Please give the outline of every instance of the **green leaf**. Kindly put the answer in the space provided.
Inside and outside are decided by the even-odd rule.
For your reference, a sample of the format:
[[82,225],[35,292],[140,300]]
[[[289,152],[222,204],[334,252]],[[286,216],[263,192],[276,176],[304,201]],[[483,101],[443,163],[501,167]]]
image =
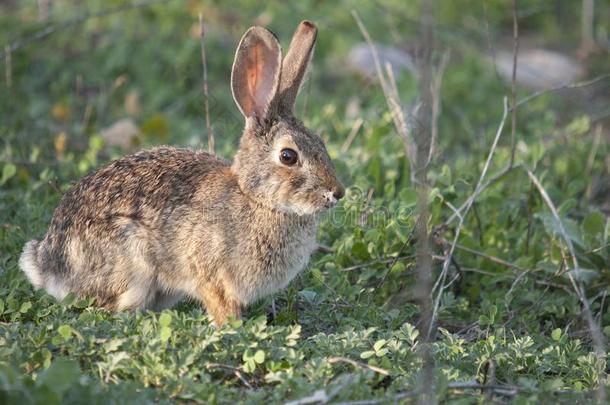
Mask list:
[[70,325],[65,324],[60,326],[59,326],[57,330],[59,334],[65,340],[69,340],[72,336],[73,330]]
[[20,307],[19,312],[24,313],[24,314],[28,312],[32,307],[32,303],[29,301],[27,301],[23,303],[22,304]]
[[570,276],[576,280],[581,282],[585,284],[588,284],[601,276],[598,271],[590,269],[578,268],[580,269],[572,269],[564,273],[563,276],[569,280]]
[[598,212],[592,212],[587,215],[583,221],[582,226],[583,236],[593,239],[597,238],[601,238],[604,232],[606,218],[602,213]]
[[248,359],[250,360],[245,361],[244,366],[244,370],[249,373],[251,373],[255,371],[256,369],[256,364],[254,360],[252,359]]
[[2,175],[0,179],[0,185],[3,185],[15,175],[17,171],[17,169],[15,165],[11,163],[6,163],[8,164],[5,164],[2,171]]
[[264,363],[265,359],[265,352],[262,350],[258,350],[254,355],[253,359],[257,364],[261,364]]
[[402,189],[399,194],[401,202],[407,206],[413,206],[417,205],[419,197],[419,195],[416,189],[409,187],[405,187],[407,188]]
[[375,351],[376,352],[377,352],[386,344],[386,340],[382,339],[377,341],[376,341],[373,347]]
[[366,352],[362,352],[360,356],[362,359],[366,359],[372,357],[374,354],[375,356],[375,351],[364,351]]
[[163,326],[161,329],[160,336],[163,342],[164,340],[164,342],[168,341],[171,336],[172,332],[172,330],[171,328],[167,326]]
[[382,357],[386,355],[389,351],[387,348],[382,348],[382,349],[377,351],[376,354],[377,357]]
[[104,348],[107,353],[112,352],[118,350],[121,346],[126,340],[127,339],[121,338],[116,338],[108,341],[104,343]]
[[561,339],[562,330],[559,328],[557,328],[552,331],[551,336],[553,340],[558,341]]
[[485,315],[480,315],[479,318],[479,324],[482,326],[490,325],[491,323],[490,319]]
[[160,315],[159,320],[159,324],[162,326],[168,326],[171,324],[172,318],[171,314],[167,313],[164,313]]
[[73,385],[78,380],[81,375],[81,371],[79,366],[75,361],[61,358],[51,363],[49,368],[39,374],[36,380],[36,386],[39,387],[44,386],[56,394],[60,395]]

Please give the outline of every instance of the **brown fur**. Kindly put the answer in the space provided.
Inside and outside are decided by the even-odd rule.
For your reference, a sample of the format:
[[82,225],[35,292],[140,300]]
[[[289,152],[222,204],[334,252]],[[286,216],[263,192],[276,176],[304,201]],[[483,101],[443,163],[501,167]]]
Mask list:
[[[281,67],[281,51],[276,38],[264,28],[253,27],[242,37],[233,66],[232,87],[236,101],[246,119],[246,125],[235,160],[231,163],[204,152],[165,147],[145,151],[114,161],[82,179],[63,196],[43,240],[27,242],[19,263],[34,286],[45,289],[60,300],[69,292],[96,298],[96,303],[111,310],[146,308],[158,310],[172,305],[184,295],[199,299],[218,325],[233,317],[239,317],[242,306],[284,287],[306,264],[314,248],[318,214],[333,205],[344,193],[321,139],[291,115],[294,99],[277,96],[281,71],[304,72],[310,56],[286,59]],[[309,54],[313,46],[311,35],[313,24],[304,21],[295,34],[289,54]],[[299,161],[293,166],[286,166],[277,159],[283,147],[298,151]],[[286,88],[297,89],[304,75],[293,75]],[[299,40],[305,31],[308,40]]]

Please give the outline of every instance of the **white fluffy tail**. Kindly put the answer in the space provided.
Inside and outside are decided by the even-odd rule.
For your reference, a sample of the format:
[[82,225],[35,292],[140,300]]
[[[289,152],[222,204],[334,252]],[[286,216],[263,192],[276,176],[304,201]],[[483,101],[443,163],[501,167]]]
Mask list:
[[36,289],[44,287],[44,281],[38,264],[37,255],[37,248],[40,241],[32,240],[25,244],[24,248],[19,260],[19,265],[23,272],[24,272],[31,283]]

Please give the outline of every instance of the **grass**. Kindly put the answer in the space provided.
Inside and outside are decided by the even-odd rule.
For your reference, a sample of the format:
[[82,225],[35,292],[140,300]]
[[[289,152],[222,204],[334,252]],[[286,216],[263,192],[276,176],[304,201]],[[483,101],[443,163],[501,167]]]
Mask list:
[[[397,1],[333,4],[308,1],[293,5],[244,1],[234,10],[215,2],[170,1],[95,18],[64,28],[11,53],[10,83],[6,73],[0,85],[0,397],[2,403],[161,403],[179,401],[205,403],[299,403],[416,400],[424,382],[420,380],[419,309],[414,299],[416,242],[411,240],[417,211],[417,191],[410,184],[410,168],[379,86],[347,70],[343,58],[352,45],[363,40],[349,10],[356,7],[374,39],[400,45],[415,41],[419,7],[407,8]],[[228,81],[234,47],[241,33],[254,22],[271,26],[286,46],[292,30],[302,18],[311,18],[321,27],[311,78],[303,88],[298,107],[307,125],[322,134],[344,182],[350,186],[345,200],[323,220],[318,239],[333,252],[315,254],[308,268],[287,289],[248,308],[243,319],[216,330],[196,302],[181,302],[174,310],[112,314],[95,308],[90,300],[69,296],[60,304],[41,291],[34,291],[16,265],[23,243],[43,235],[63,191],[84,174],[131,149],[165,143],[202,148],[206,146],[198,15],[204,11],[211,115],[218,153],[228,158],[234,153],[243,122],[230,96]],[[570,275],[582,283],[593,315],[607,337],[610,333],[608,302],[610,245],[607,96],[608,80],[593,87],[541,95],[518,108],[516,164],[531,169],[557,208],[564,232],[524,169],[509,171],[479,194],[463,224],[438,309],[438,330],[429,346],[434,356],[434,399],[445,402],[588,403],[594,400],[600,383],[608,385],[608,351],[597,357],[579,300],[570,283]],[[430,169],[429,227],[433,234],[433,282],[437,279],[456,228],[447,218],[473,194],[502,114],[502,99],[511,89],[501,82],[482,54],[487,45],[486,30],[471,21],[484,18],[480,6],[458,7],[444,2],[436,11],[438,44],[453,51],[443,78],[438,153]],[[120,4],[95,1],[77,5],[68,0],[55,2],[50,22],[37,22],[36,1],[23,2],[13,8],[0,7],[0,45],[31,35],[50,23],[59,24],[90,11]],[[524,2],[521,32],[548,43],[576,47],[578,42],[559,17],[536,1]],[[100,135],[103,129],[129,116],[141,129],[131,148],[109,147]],[[485,179],[501,173],[510,160],[510,131],[504,130]],[[512,32],[511,9],[488,4],[487,17],[495,33]],[[416,100],[418,81],[405,72],[397,78],[399,94],[405,105]],[[607,54],[591,56],[589,76],[603,74]],[[575,270],[567,252],[566,235],[574,247],[581,269]],[[346,151],[341,146],[360,118],[363,124]],[[518,89],[517,100],[529,95],[529,90]]]

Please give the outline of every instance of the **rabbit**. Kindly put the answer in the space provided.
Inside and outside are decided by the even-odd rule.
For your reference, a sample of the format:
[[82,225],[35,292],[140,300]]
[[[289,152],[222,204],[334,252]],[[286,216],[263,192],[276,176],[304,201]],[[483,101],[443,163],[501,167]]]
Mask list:
[[316,233],[320,214],[336,204],[346,194],[321,138],[307,128],[294,115],[295,100],[312,55],[318,30],[312,22],[304,21],[299,24],[283,61],[280,44],[272,32],[260,26],[250,27],[240,40],[232,67],[231,86],[233,97],[246,122],[239,147],[232,162],[202,151],[165,147],[152,148],[114,161],[83,178],[65,193],[54,213],[49,229],[41,241],[33,240],[26,243],[18,263],[35,289],[42,288],[60,301],[69,293],[94,298],[95,304],[111,311],[146,309],[156,311],[170,307],[185,296],[200,301],[215,325],[221,325],[231,318],[240,318],[242,307],[283,288],[304,268],[316,246]]

